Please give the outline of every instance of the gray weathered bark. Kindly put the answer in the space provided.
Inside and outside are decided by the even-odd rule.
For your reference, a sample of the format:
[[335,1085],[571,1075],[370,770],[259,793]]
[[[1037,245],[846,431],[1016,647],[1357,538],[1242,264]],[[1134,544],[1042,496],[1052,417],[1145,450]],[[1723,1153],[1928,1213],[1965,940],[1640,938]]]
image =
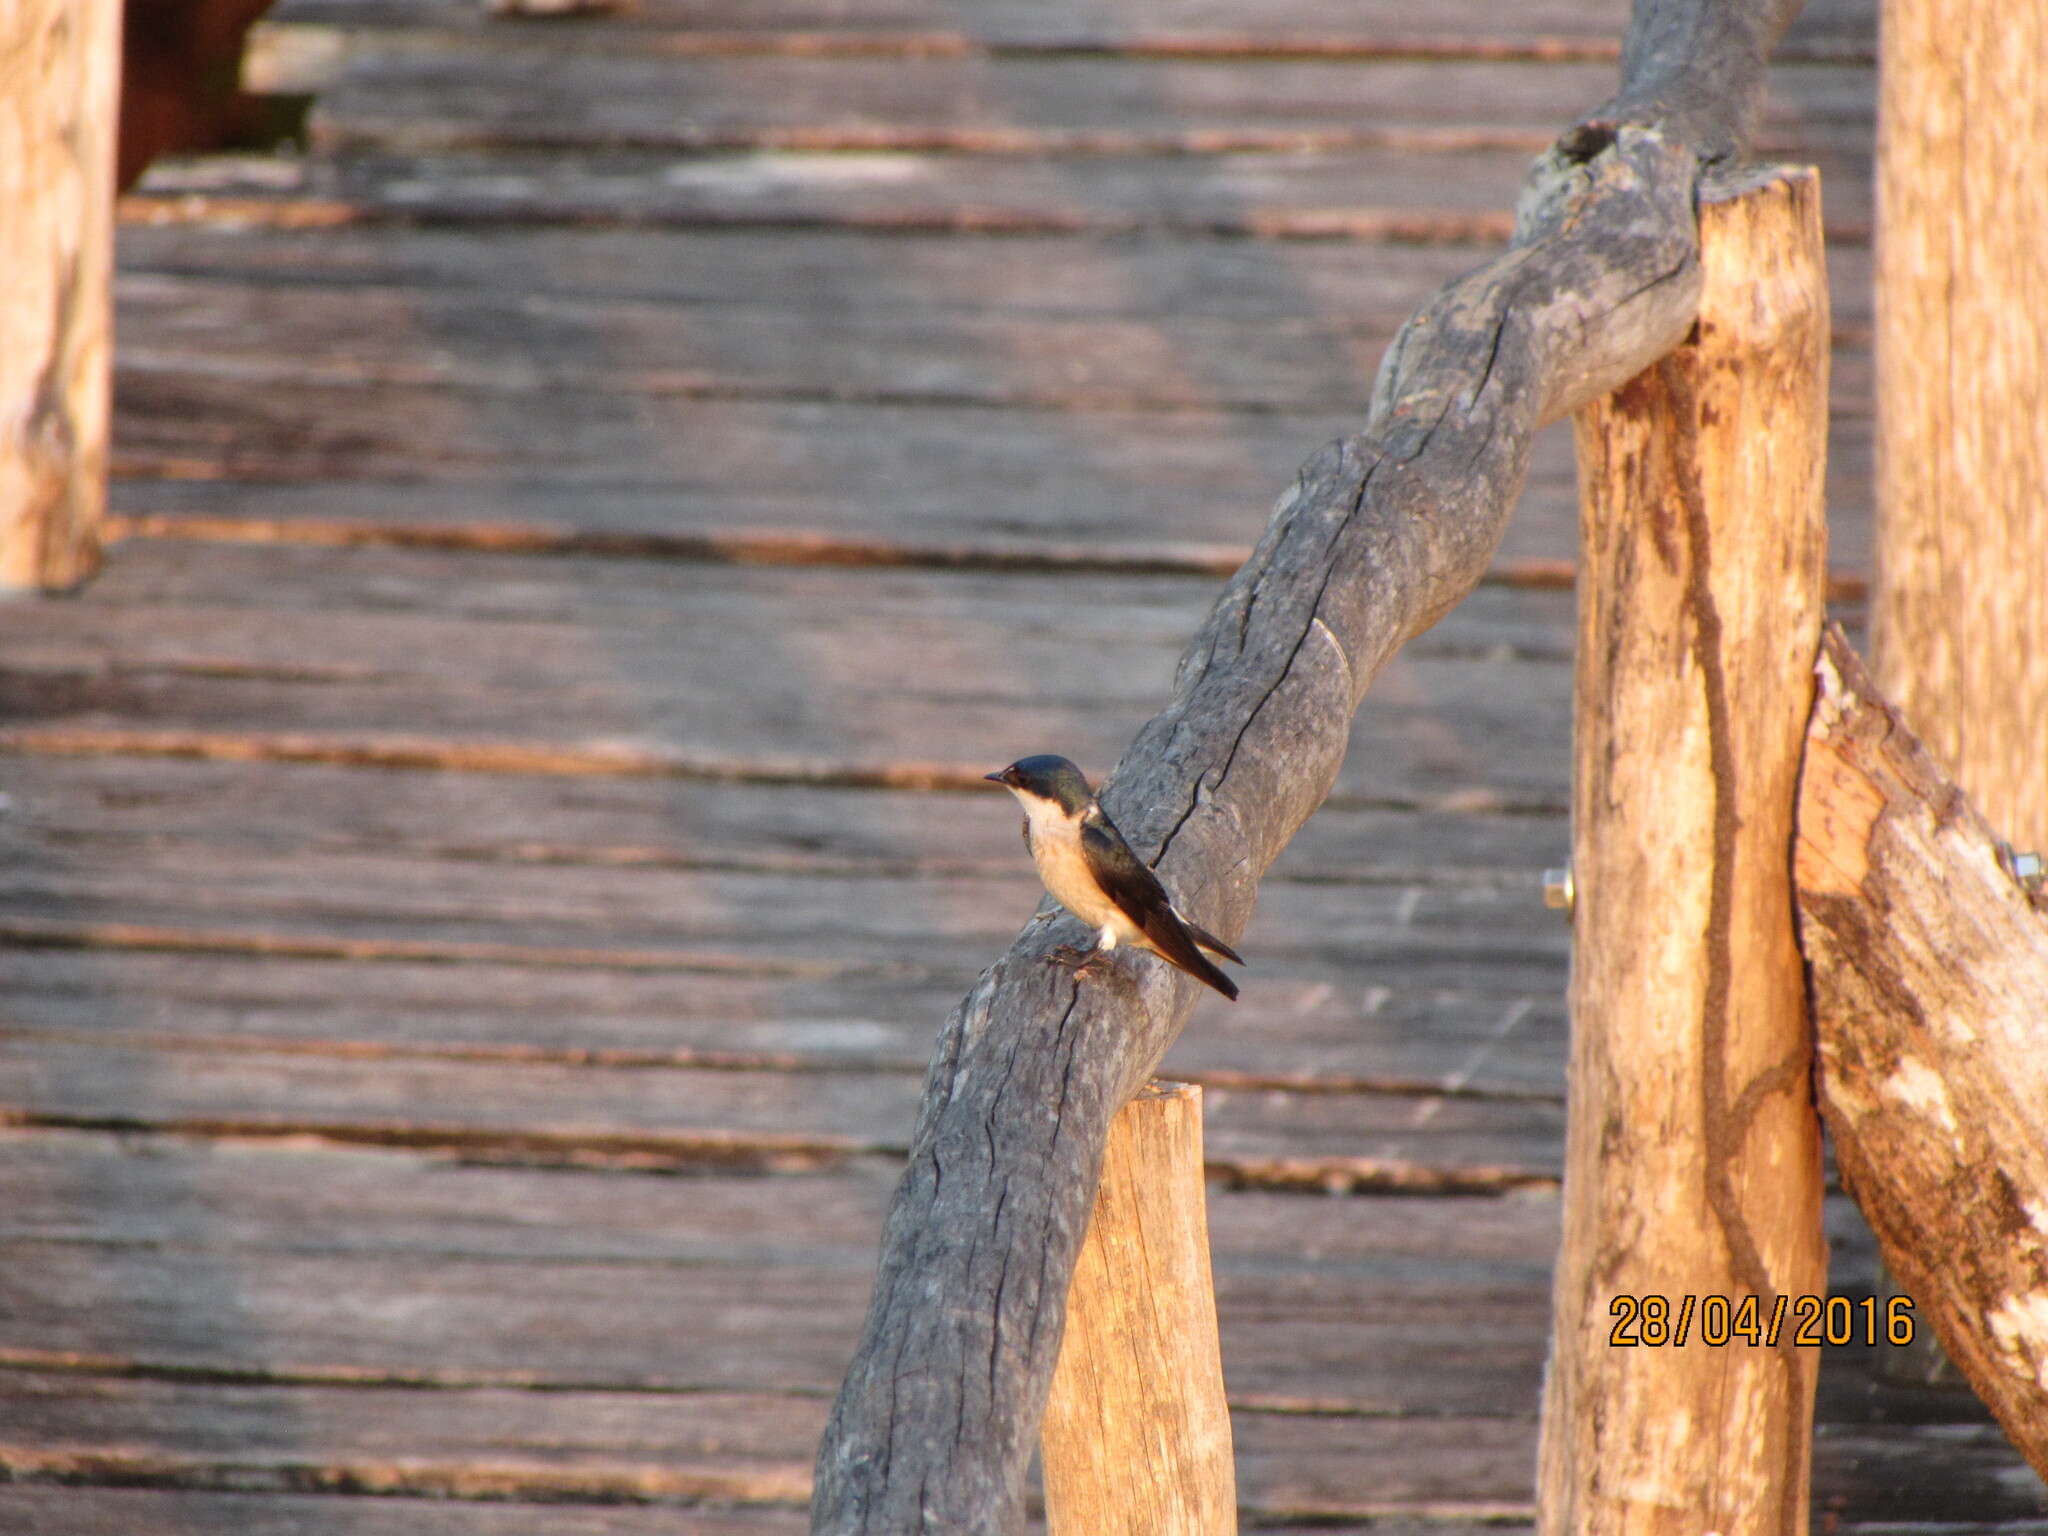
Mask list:
[[[1329,791],[1365,688],[1404,642],[1429,627],[1478,583],[1503,535],[1537,428],[1619,385],[1679,343],[1695,321],[1699,286],[1693,192],[1704,167],[1738,155],[1762,91],[1762,59],[1797,9],[1781,0],[1642,0],[1630,29],[1621,94],[1559,140],[1530,173],[1510,250],[1442,291],[1400,333],[1382,366],[1365,430],[1317,453],[1281,498],[1259,544],[1189,645],[1166,709],[1138,733],[1103,793],[1113,818],[1203,924],[1234,940],[1250,917],[1258,878]],[[820,1448],[812,1516],[814,1533],[1004,1532],[1021,1524],[1025,1478],[1058,1351],[1067,1283],[1085,1231],[1110,1118],[1157,1066],[1195,1001],[1199,986],[1169,967],[1123,959],[1079,979],[1045,952],[1087,938],[1071,918],[1035,922],[977,983],[941,1032],[904,1176],[886,1224],[879,1275],[864,1331]]]

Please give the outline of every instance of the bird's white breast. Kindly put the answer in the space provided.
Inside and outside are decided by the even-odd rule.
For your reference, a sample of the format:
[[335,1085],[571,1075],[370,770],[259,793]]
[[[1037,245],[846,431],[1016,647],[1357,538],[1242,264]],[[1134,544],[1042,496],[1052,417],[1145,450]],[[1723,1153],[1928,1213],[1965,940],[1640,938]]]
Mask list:
[[1104,896],[1089,869],[1081,844],[1079,819],[1068,815],[1052,802],[1020,795],[1027,817],[1030,850],[1042,881],[1050,893],[1077,918],[1097,929],[1106,928],[1127,941],[1136,931],[1122,911]]

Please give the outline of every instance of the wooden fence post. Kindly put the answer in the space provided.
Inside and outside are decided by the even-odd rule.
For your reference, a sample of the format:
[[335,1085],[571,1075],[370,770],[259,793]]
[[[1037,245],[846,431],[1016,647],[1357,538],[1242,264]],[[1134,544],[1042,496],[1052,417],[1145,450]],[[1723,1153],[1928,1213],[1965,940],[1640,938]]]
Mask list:
[[1540,1452],[1540,1530],[1548,1535],[1782,1536],[1806,1530],[1816,1349],[1794,1347],[1796,1299],[1825,1292],[1821,1162],[1789,861],[1798,770],[1823,607],[1828,315],[1816,172],[1776,167],[1701,197],[1703,288],[1696,339],[1575,418],[1583,502],[1575,727],[1572,1025],[1564,1221]]
[[97,533],[106,495],[109,400],[110,304],[120,0],[15,0],[0,12],[0,272],[7,276],[0,298],[0,589],[68,589],[92,574],[100,558]]
[[1803,941],[1811,969],[1821,1102],[1842,1174],[1914,1306],[1909,1313],[1886,1307],[1884,1337],[1895,1343],[1936,1334],[2035,1470],[2048,1477],[2048,1063],[2040,1047],[2048,1022],[2048,921],[2002,863],[1992,831],[1874,688],[1839,633],[1829,634],[1802,779],[1795,861]]
[[[1876,257],[1877,529],[1870,657],[1881,688],[2000,835],[2026,851],[2048,851],[2048,498],[2048,327],[2038,300],[2048,282],[2048,92],[2048,15],[2037,6],[1885,0],[1880,28]],[[1886,1351],[1886,1373],[1903,1379],[1940,1380],[1944,1363],[1932,1332],[1922,1331],[1911,1349]]]
[[1052,1536],[1226,1536],[1237,1528],[1231,1427],[1224,1392],[1207,1239],[1200,1086],[1152,1081],[1112,1121],[1095,1204],[1067,1298],[1065,1330],[1040,1435],[1047,1523]]
[[1885,0],[1880,38],[1876,292],[1878,527],[1871,652],[1879,686],[2002,838],[2048,855],[2048,478],[2048,238],[2048,9],[2035,5]]

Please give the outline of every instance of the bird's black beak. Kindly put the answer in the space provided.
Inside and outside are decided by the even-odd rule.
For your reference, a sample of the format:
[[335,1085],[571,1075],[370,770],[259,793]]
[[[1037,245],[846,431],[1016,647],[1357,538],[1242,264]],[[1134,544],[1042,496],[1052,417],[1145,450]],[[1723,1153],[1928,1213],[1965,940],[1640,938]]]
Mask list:
[[1009,785],[1009,769],[983,774],[985,780],[1005,785]]

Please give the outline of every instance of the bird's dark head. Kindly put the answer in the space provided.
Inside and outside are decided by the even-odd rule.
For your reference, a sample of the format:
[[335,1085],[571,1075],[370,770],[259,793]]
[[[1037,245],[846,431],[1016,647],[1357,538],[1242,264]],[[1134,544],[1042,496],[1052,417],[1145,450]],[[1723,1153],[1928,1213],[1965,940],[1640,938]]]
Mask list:
[[1088,807],[1093,798],[1085,777],[1077,766],[1062,756],[1047,754],[1022,758],[1003,769],[983,777],[1008,787],[1016,794],[1053,802],[1070,814],[1078,814]]

